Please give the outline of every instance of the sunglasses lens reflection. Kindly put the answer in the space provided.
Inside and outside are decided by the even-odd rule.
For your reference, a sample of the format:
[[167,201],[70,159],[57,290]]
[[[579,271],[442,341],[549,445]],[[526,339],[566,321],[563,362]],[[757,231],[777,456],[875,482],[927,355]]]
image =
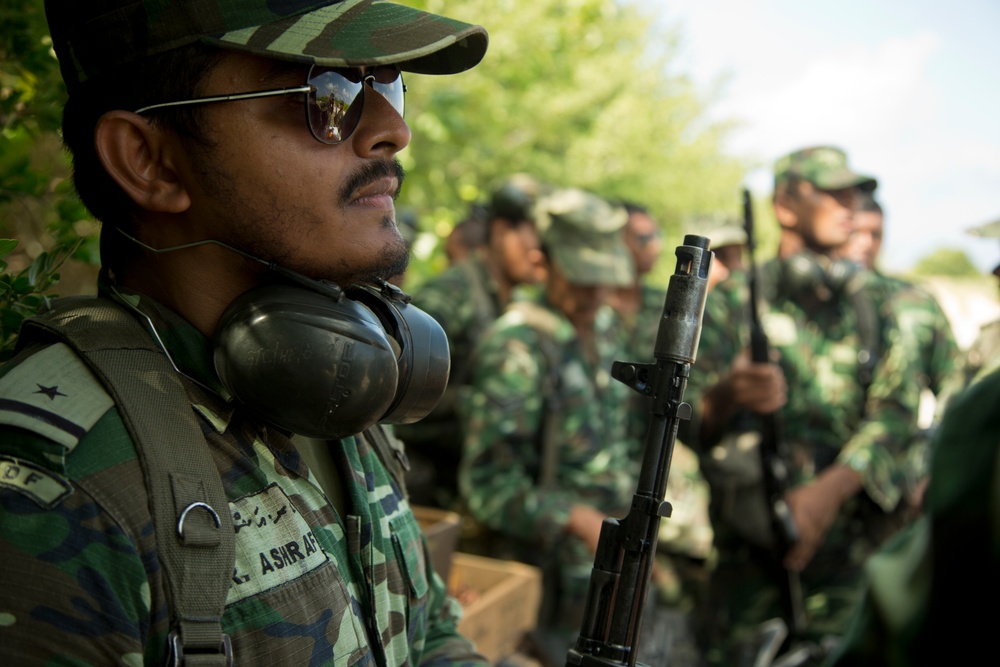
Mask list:
[[363,82],[361,72],[358,68],[343,68],[319,70],[314,69],[308,81],[313,90],[308,99],[307,111],[310,127],[315,137],[323,143],[336,144],[346,140],[356,128],[360,119],[364,104],[363,88],[366,83],[388,100],[395,110],[402,116],[404,105],[404,88],[401,75],[397,67],[384,66],[367,73]]

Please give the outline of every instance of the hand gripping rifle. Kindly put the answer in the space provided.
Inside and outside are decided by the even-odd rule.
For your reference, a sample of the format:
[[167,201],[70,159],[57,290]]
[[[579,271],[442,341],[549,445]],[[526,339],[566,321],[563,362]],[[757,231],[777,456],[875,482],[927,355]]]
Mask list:
[[645,436],[642,465],[631,508],[624,519],[606,518],[602,526],[592,571],[581,630],[575,647],[568,652],[566,667],[636,666],[637,643],[654,560],[661,517],[670,517],[672,507],[664,499],[669,469],[680,419],[690,419],[691,407],[682,401],[691,366],[694,362],[700,337],[712,253],[708,250],[709,238],[687,234],[683,244],[676,249],[677,267],[669,282],[654,348],[655,364],[614,361],[611,370],[612,377],[651,399],[651,420]]
[[[779,565],[782,558],[798,542],[798,531],[784,497],[788,487],[787,446],[782,436],[780,419],[777,413],[760,416],[759,425],[760,434],[759,451],[762,469],[762,477],[771,532],[774,556]],[[769,343],[759,317],[756,265],[754,259],[754,220],[750,190],[743,189],[744,224],[747,238],[750,335],[751,360],[755,363],[770,363]],[[806,620],[801,583],[797,572],[786,570],[787,576],[783,593],[788,614],[789,628],[794,635],[800,634],[805,628]]]

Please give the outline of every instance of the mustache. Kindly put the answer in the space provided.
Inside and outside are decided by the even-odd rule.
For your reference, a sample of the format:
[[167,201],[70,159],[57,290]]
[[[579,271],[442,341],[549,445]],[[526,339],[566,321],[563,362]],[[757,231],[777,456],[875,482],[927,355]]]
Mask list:
[[397,188],[393,195],[394,200],[399,196],[405,176],[405,171],[398,159],[375,158],[351,174],[342,187],[339,196],[340,206],[346,206],[353,198],[355,191],[373,182],[386,177],[395,177],[397,181]]

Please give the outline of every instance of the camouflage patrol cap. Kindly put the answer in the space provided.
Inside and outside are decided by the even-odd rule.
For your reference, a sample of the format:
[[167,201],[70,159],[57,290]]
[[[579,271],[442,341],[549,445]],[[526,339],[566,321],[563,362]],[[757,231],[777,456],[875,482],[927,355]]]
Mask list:
[[686,219],[684,226],[687,234],[696,234],[710,239],[710,248],[714,249],[734,245],[747,245],[747,236],[741,219],[721,213],[697,214]]
[[535,206],[540,196],[550,190],[541,182],[528,174],[515,174],[505,179],[493,192],[490,198],[487,214],[490,219],[501,218],[515,222],[534,219]]
[[866,191],[873,191],[877,186],[877,180],[873,177],[856,173],[848,167],[846,153],[840,149],[830,146],[818,146],[798,150],[779,159],[776,163],[774,169],[776,187],[794,177],[808,181],[822,190],[837,190],[856,186]]
[[628,218],[625,208],[613,205],[596,195],[577,189],[558,189],[540,198],[536,210],[536,222],[543,246],[568,281],[575,284],[624,287],[633,284],[635,277],[634,264],[621,232]]
[[1000,219],[967,229],[965,232],[973,236],[985,238],[1000,238]]
[[486,31],[481,27],[379,0],[45,0],[45,7],[54,46],[67,87],[71,91],[88,80],[116,72],[118,67],[197,42],[275,59],[329,66],[351,66],[398,64],[406,71],[430,74],[456,73],[474,67],[485,55],[488,39]]

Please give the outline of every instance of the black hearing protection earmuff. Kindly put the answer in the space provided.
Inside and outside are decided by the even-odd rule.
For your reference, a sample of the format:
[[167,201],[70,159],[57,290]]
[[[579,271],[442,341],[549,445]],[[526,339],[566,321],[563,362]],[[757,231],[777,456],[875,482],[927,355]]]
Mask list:
[[221,315],[214,339],[214,365],[221,382],[234,398],[264,420],[287,431],[312,438],[335,439],[359,433],[378,422],[402,424],[415,422],[429,414],[444,394],[450,371],[450,355],[447,337],[440,325],[422,310],[410,304],[410,296],[390,283],[353,285],[345,290],[331,281],[315,280],[212,239],[166,248],[150,247],[118,228],[121,235],[150,252],[160,254],[208,244],[219,245],[268,267],[288,282],[251,289],[233,301]]
[[390,284],[350,286],[338,300],[329,294],[330,283],[318,283],[327,289],[306,289],[297,285],[279,285],[254,288],[235,300],[222,315],[215,338],[214,365],[222,382],[238,401],[269,422],[285,430],[313,438],[334,439],[358,433],[380,421],[387,423],[412,423],[427,415],[443,396],[451,366],[447,337],[437,321],[409,302],[409,296]]
[[782,261],[784,277],[784,283],[792,293],[804,293],[815,292],[824,288],[834,295],[843,293],[858,272],[858,265],[846,260],[832,260],[809,250],[802,250]]

